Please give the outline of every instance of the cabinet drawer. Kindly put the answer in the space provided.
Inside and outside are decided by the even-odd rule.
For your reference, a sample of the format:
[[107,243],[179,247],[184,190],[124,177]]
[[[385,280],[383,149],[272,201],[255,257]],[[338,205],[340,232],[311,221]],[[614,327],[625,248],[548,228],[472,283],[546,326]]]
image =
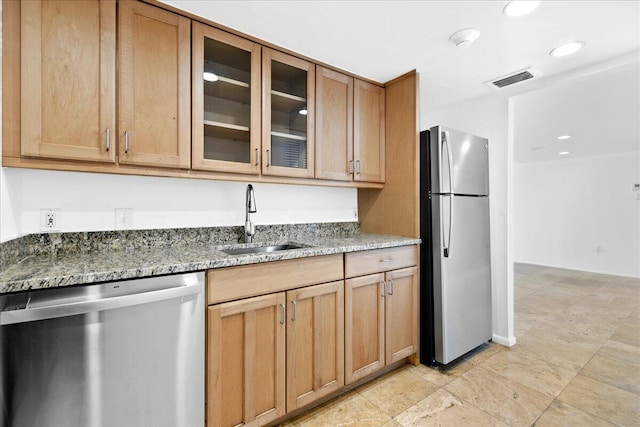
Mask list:
[[385,249],[362,251],[345,254],[345,278],[354,277],[418,265],[417,264],[418,256],[418,246],[412,245]]
[[211,304],[290,289],[343,279],[343,258],[342,254],[329,255],[270,262],[234,267],[209,270],[207,274],[207,302]]

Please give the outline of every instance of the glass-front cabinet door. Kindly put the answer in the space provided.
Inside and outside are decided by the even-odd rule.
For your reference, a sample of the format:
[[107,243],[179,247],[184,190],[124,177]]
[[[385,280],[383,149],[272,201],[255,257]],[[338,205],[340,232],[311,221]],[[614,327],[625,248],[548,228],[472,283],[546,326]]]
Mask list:
[[315,65],[311,63],[283,53],[263,47],[263,150],[262,174],[269,175],[300,177],[314,177],[314,123]]
[[192,31],[192,168],[196,169],[251,174],[259,174],[260,167],[260,45],[217,29],[193,21]]

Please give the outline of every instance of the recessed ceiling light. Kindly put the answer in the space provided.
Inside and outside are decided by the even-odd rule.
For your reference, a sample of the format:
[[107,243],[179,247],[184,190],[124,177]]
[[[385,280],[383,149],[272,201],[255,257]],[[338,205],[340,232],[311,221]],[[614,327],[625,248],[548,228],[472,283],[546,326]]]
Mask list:
[[558,136],[557,139],[560,140],[564,140],[569,139],[572,137],[569,135],[561,135],[563,136]]
[[209,72],[204,72],[203,75],[203,79],[206,81],[210,82],[214,82],[219,80],[219,78],[216,74]]
[[567,151],[562,151],[564,152],[560,152],[557,154],[562,155],[566,155],[571,153]]
[[553,49],[550,53],[551,56],[557,57],[561,57],[570,55],[576,53],[584,47],[585,43],[581,41],[576,41],[561,45]]
[[516,17],[525,15],[533,11],[539,5],[540,1],[511,1],[504,7],[503,11],[504,15],[512,17]]
[[449,40],[457,46],[455,47],[464,48],[470,46],[480,35],[479,30],[473,28],[461,29],[463,30],[458,31],[450,36]]

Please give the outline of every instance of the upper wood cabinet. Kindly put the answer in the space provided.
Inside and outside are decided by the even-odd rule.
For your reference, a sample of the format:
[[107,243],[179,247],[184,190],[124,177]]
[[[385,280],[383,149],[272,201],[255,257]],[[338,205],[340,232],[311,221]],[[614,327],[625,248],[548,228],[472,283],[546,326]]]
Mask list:
[[360,181],[385,183],[385,89],[356,79],[354,86],[354,147],[355,169],[354,180]]
[[190,168],[190,138],[191,108],[190,89],[191,80],[190,65],[190,20],[186,18],[153,6],[135,1],[119,0],[118,67],[119,86],[118,97],[118,122],[119,162],[123,164],[143,165],[176,168]]
[[316,70],[316,133],[315,174],[316,178],[346,181],[352,181],[354,167],[353,150],[353,78],[317,65]]
[[92,1],[47,1],[38,0],[21,2],[21,133],[21,155],[51,158],[110,162],[115,162],[115,88],[116,6],[114,0]]
[[317,65],[316,89],[316,178],[335,180],[383,183],[385,179],[385,89]]
[[260,173],[260,141],[261,137],[260,82],[261,65],[260,58],[260,45],[211,27],[193,21],[192,26],[192,167],[196,169],[253,174]]
[[263,154],[262,171],[263,175],[272,175],[309,178],[314,176],[315,67],[313,63],[264,47],[262,51],[263,91],[263,114],[262,125],[263,129],[262,150]]

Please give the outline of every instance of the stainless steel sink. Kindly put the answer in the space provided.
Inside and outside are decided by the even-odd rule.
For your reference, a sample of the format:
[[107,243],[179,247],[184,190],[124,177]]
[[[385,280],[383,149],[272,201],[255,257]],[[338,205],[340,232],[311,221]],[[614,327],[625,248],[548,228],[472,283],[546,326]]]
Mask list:
[[278,245],[274,245],[254,247],[247,247],[227,249],[221,251],[229,255],[235,255],[248,254],[270,252],[283,251],[303,248],[304,246],[293,244],[282,244]]

